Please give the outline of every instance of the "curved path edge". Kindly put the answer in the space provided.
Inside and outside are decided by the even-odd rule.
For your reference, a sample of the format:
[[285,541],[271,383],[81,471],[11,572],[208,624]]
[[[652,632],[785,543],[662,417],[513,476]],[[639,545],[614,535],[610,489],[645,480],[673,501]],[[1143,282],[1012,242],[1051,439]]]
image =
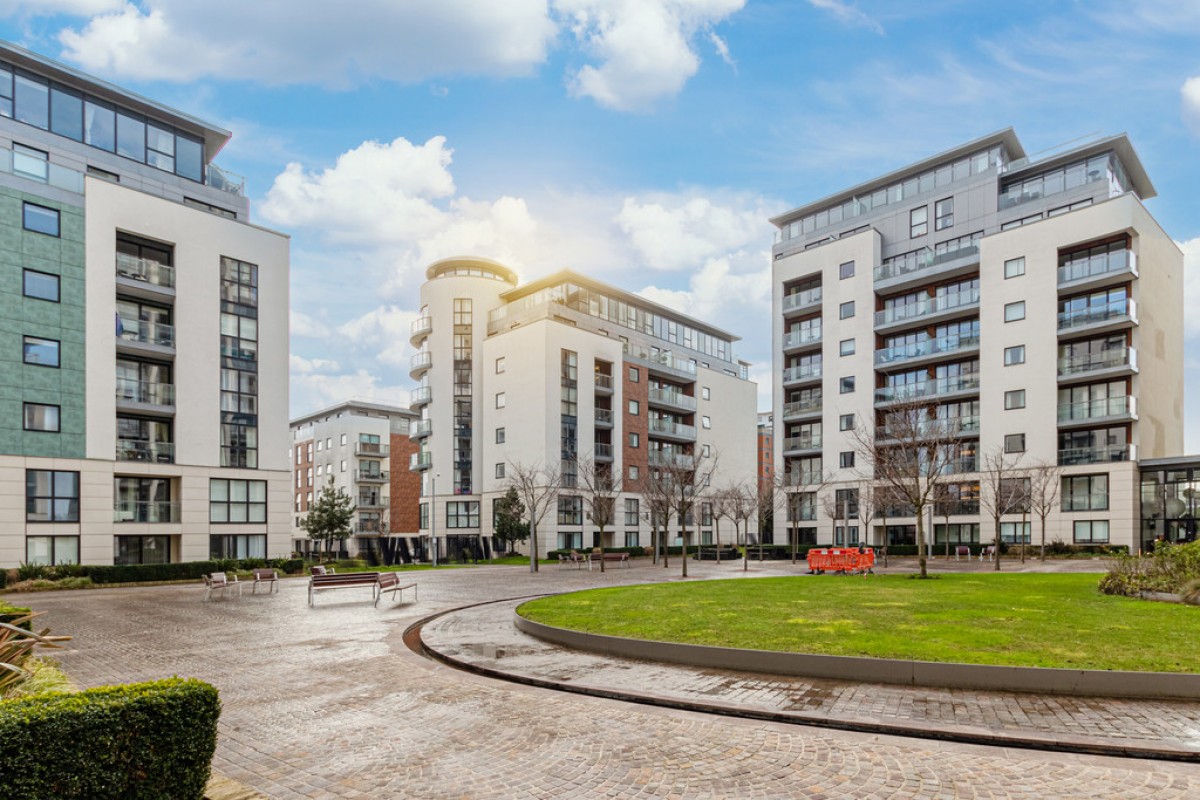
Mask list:
[[[488,678],[555,691],[671,709],[746,719],[845,731],[968,744],[1127,758],[1200,763],[1200,752],[1163,745],[1118,744],[1089,737],[1034,734],[1022,735],[980,729],[968,730],[960,726],[948,729],[854,717],[839,717],[708,702],[687,698],[583,685],[499,670],[448,655],[430,646],[421,636],[423,626],[441,617],[482,606],[531,599],[548,595],[533,595],[466,605],[432,614],[409,625],[403,632],[403,641],[410,650],[450,667]],[[748,672],[762,672],[761,668],[748,668]]]
[[754,650],[626,638],[561,628],[530,620],[514,611],[514,624],[522,632],[553,644],[614,656],[664,662],[696,667],[907,686],[1111,697],[1192,700],[1200,699],[1200,674],[1065,669],[953,663]]

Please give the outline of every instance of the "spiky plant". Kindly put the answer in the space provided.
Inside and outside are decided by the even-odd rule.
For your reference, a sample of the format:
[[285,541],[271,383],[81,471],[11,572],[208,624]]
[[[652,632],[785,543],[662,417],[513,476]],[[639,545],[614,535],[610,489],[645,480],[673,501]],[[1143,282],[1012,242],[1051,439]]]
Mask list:
[[25,662],[29,659],[35,648],[61,648],[60,642],[70,640],[70,636],[50,635],[50,629],[46,628],[39,632],[24,629],[21,625],[29,622],[40,614],[34,613],[15,619],[12,623],[0,622],[0,697],[5,696],[10,690],[30,677],[30,672],[24,668]]

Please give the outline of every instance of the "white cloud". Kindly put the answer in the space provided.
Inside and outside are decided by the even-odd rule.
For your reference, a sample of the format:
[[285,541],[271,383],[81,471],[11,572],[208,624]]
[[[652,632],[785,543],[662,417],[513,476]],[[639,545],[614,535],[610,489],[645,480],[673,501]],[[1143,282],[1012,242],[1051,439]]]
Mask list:
[[645,201],[630,197],[625,199],[621,210],[614,220],[627,237],[646,268],[660,270],[694,269],[707,259],[752,246],[756,251],[771,240],[773,227],[766,221],[770,214],[763,199],[749,196],[735,196],[724,202],[715,202],[707,196],[692,193],[652,198]]
[[829,12],[843,23],[853,26],[866,28],[882,36],[885,32],[880,23],[855,6],[845,0],[809,0],[810,4],[816,8]]
[[316,373],[326,373],[337,372],[340,368],[336,362],[324,359],[307,359],[294,353],[289,355],[289,369],[292,374],[310,375]]
[[726,64],[734,69],[735,75],[737,65],[735,60],[732,57],[727,42],[713,31],[708,31],[708,39],[713,45],[716,52]]
[[1184,315],[1184,332],[1185,338],[1200,336],[1200,315],[1189,310],[1200,308],[1200,236],[1187,241],[1177,243],[1184,253],[1184,308],[1190,311]]
[[338,331],[346,345],[359,350],[370,349],[381,364],[407,368],[412,352],[408,344],[411,325],[418,315],[414,312],[388,305],[378,307],[339,326]]
[[342,374],[304,373],[292,372],[290,384],[293,417],[352,399],[360,399],[401,406],[409,405],[409,390],[403,387],[384,385],[377,376],[362,369]]
[[1186,80],[1180,89],[1182,108],[1182,116],[1185,123],[1195,135],[1200,136],[1200,75]]
[[130,78],[186,81],[208,76],[279,84],[310,83],[338,86],[375,78],[410,82],[446,75],[528,75],[544,60],[557,32],[545,0],[508,0],[498,3],[452,0],[398,3],[393,0],[358,0],[352,3],[302,2],[295,0],[208,0],[146,0],[139,4],[109,0],[54,0],[46,4],[29,0],[19,5],[25,13],[64,11],[81,15],[98,13],[80,29],[65,29],[60,36],[66,57],[89,70]]
[[22,14],[29,15],[44,15],[63,14],[75,16],[90,16],[120,10],[125,4],[125,0],[26,0],[26,3],[10,2],[0,5],[0,17]]
[[293,309],[289,313],[289,326],[291,335],[303,338],[320,338],[328,335],[329,329],[324,323],[313,317]]
[[[706,31],[743,7],[745,0],[554,0],[554,8],[567,19],[570,30],[583,49],[600,63],[583,65],[569,77],[568,87],[573,96],[591,98],[604,107],[625,111],[646,111],[658,100],[678,93],[686,81],[698,71],[700,60],[693,45],[698,32]],[[727,51],[721,56],[728,59]]]

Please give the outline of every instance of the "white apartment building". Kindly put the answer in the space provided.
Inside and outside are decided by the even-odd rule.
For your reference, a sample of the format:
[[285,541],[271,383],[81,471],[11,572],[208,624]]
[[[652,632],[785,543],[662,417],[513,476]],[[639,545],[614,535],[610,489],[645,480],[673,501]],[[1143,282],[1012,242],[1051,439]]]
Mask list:
[[291,550],[288,431],[278,413],[288,402],[288,238],[251,224],[242,181],[219,170],[211,161],[230,137],[229,132],[14,46],[0,43],[0,353],[0,568],[28,563],[156,563],[226,557],[286,555]]
[[[1183,444],[1182,253],[1143,206],[1156,192],[1126,136],[1103,138],[1031,160],[1011,128],[972,142],[775,217],[773,318],[776,466],[807,486],[807,475],[833,478],[823,491],[851,504],[865,470],[856,460],[853,429],[880,430],[890,410],[915,398],[929,400],[929,415],[953,423],[963,439],[942,480],[954,499],[932,519],[935,547],[992,541],[992,519],[980,517],[982,455],[1002,450],[1025,467],[1044,462],[1062,467],[1061,502],[1048,521],[1047,541],[1142,546],[1137,460],[1178,455]],[[776,541],[796,535],[802,543],[914,543],[915,519],[901,508],[861,533],[854,520],[836,533],[824,499],[804,491],[790,514],[777,516]],[[1001,531],[1008,542],[1030,536],[1020,516],[1008,516]]]
[[[421,383],[413,395],[413,409],[421,415],[411,434],[421,449],[411,457],[411,468],[421,474],[421,534],[434,537],[442,553],[481,543],[490,552],[494,501],[504,493],[512,465],[541,465],[563,470],[564,482],[553,508],[538,526],[540,549],[600,546],[651,546],[651,524],[640,486],[653,469],[667,463],[704,465],[713,487],[755,479],[756,387],[747,377],[748,365],[734,358],[733,335],[619,289],[566,270],[521,287],[512,269],[482,258],[451,258],[431,264],[421,291],[422,314],[412,326],[412,376]],[[601,537],[585,513],[586,501],[573,483],[572,460],[606,466],[621,481],[614,522]],[[717,528],[708,501],[701,497],[689,531],[689,544],[734,541],[734,527],[727,519]],[[678,520],[673,520],[668,542],[679,543]]]
[[[366,400],[351,400],[292,420],[293,517],[292,536],[296,550],[305,552],[318,549],[301,525],[316,497],[331,482],[349,495],[355,507],[349,551],[360,552],[381,536],[416,536],[416,495],[417,477],[408,473],[408,455],[416,449],[408,437],[418,416],[408,409]],[[403,461],[399,473],[390,466],[395,458]],[[401,452],[393,453],[393,442],[397,443]]]

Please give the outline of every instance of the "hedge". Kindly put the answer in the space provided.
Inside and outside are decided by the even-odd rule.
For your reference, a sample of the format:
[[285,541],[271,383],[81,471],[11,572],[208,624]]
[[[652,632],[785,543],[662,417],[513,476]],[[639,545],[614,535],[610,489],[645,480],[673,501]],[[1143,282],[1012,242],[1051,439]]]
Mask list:
[[81,570],[97,584],[107,584],[195,579],[216,572],[247,570],[256,568],[271,567],[286,573],[295,573],[303,570],[304,562],[299,559],[245,559],[241,560],[218,560],[157,564],[123,565],[85,565]]
[[0,590],[6,589],[8,574],[7,569],[0,568]]
[[76,693],[49,693],[0,703],[0,800],[85,799],[167,800],[176,798],[198,800],[204,796],[216,743],[220,704],[216,688],[200,681],[175,678],[161,681],[98,688]]
[[[31,609],[11,605],[0,600],[0,622],[15,624],[15,620],[26,616],[31,613]],[[27,621],[18,626],[28,630],[32,630],[32,621]]]

